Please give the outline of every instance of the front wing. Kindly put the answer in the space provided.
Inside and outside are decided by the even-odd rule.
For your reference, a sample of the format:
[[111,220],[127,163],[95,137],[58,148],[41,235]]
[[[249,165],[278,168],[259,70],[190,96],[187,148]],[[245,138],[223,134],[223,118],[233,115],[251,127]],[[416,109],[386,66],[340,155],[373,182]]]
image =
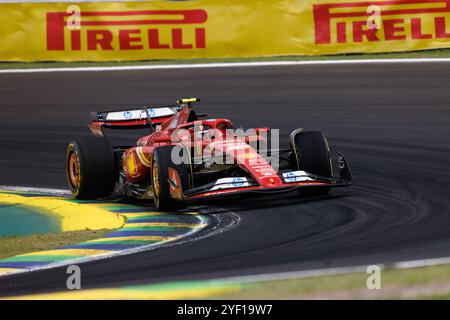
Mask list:
[[[344,187],[352,185],[352,175],[348,164],[343,155],[339,153],[339,179],[332,179],[311,174],[304,172],[308,177],[307,181],[291,182],[286,182],[275,188],[267,188],[259,185],[255,185],[247,183],[239,187],[233,187],[220,189],[216,189],[221,183],[213,183],[189,190],[184,193],[184,198],[189,201],[198,200],[218,198],[222,198],[244,194],[275,194],[294,191],[303,189],[314,188]],[[296,180],[294,175],[293,177],[292,180]],[[222,184],[229,184],[228,181]]]

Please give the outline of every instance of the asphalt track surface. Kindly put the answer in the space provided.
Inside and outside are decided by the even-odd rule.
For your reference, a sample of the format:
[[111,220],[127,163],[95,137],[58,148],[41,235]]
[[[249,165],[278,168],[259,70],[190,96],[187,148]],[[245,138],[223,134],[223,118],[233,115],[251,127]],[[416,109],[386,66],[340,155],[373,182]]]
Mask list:
[[[83,288],[175,280],[198,279],[389,262],[403,260],[450,256],[450,89],[450,63],[425,64],[338,65],[203,69],[199,70],[160,70],[109,72],[14,74],[0,74],[0,184],[58,188],[65,188],[64,160],[66,143],[74,136],[86,133],[87,112],[118,107],[139,106],[145,103],[168,104],[181,97],[198,95],[203,101],[196,109],[213,117],[227,117],[246,127],[265,126],[280,128],[282,141],[286,141],[290,130],[299,127],[322,130],[329,140],[333,151],[340,150],[346,155],[353,169],[354,187],[333,190],[329,196],[317,199],[301,199],[295,194],[212,203],[240,215],[241,223],[231,230],[215,236],[164,249],[82,264]],[[66,276],[65,267],[0,278],[0,294],[5,295],[65,289]]]

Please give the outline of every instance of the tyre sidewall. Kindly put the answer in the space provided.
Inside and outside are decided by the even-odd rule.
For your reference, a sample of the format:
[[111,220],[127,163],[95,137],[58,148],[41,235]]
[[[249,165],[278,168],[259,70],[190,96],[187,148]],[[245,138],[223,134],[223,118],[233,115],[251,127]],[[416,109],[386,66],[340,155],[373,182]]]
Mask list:
[[[70,143],[67,149],[66,160],[66,173],[72,193],[76,199],[90,199],[103,198],[111,195],[117,180],[117,171],[115,167],[114,156],[108,141],[104,138],[90,137],[75,140]],[[78,160],[79,170],[79,180],[78,187],[75,189],[69,179],[69,167],[70,155],[74,152]]]
[[[151,180],[153,193],[154,193],[155,205],[158,209],[165,210],[174,210],[181,209],[186,207],[186,203],[184,200],[180,201],[171,198],[170,193],[170,187],[168,181],[169,178],[168,169],[170,167],[176,170],[180,177],[183,192],[188,183],[187,165],[183,164],[175,165],[171,159],[171,153],[175,146],[163,146],[157,148],[153,151]],[[155,179],[155,175],[154,173],[155,163],[157,168],[159,188],[159,192],[156,194],[154,181]]]
[[[325,136],[319,131],[300,131],[295,133],[295,134],[291,141],[291,148],[293,149],[297,164],[294,169],[305,171],[309,173],[328,178],[333,178],[333,171],[329,147]],[[325,195],[330,191],[331,187],[311,187],[307,188],[304,188],[299,191],[301,195],[308,196]]]

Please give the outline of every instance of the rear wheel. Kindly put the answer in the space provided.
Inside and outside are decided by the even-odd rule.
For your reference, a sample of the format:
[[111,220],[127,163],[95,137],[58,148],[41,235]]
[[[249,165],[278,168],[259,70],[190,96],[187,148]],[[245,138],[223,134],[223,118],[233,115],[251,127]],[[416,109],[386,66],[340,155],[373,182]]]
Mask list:
[[102,198],[110,196],[115,187],[117,174],[115,169],[114,156],[111,148],[107,140],[103,138],[89,137],[72,141],[68,146],[66,154],[66,172],[69,187],[74,197],[78,199],[91,199]]
[[[322,177],[331,178],[333,177],[331,158],[328,144],[324,135],[318,131],[297,131],[299,132],[294,131],[290,138],[293,159],[292,164],[295,169],[305,171]],[[329,187],[312,187],[310,188],[305,188],[300,190],[300,194],[304,196],[314,196],[327,194],[331,188]]]
[[[187,190],[189,185],[189,174],[188,167],[185,163],[175,164],[172,158],[172,150],[177,146],[163,146],[157,148],[153,151],[152,166],[152,186],[154,197],[155,206],[161,210],[177,210],[186,208],[187,205],[183,198],[182,190]],[[171,186],[169,180],[173,181],[173,176],[169,176],[169,170],[171,170],[172,174],[177,173],[179,179],[176,184],[179,192],[179,198],[174,198],[171,194]],[[172,188],[172,194],[177,191],[173,188]],[[184,148],[182,152],[186,152]]]

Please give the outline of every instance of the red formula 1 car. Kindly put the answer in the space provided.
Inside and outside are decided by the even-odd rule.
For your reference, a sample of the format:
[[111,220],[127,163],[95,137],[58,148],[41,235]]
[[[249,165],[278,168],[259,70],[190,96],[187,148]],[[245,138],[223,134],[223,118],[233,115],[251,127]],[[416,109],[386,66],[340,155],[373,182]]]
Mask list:
[[[154,108],[148,106],[138,109],[95,113],[90,128],[94,136],[73,141],[68,145],[66,165],[69,186],[76,199],[90,199],[105,198],[115,194],[153,200],[158,209],[173,210],[186,208],[188,201],[248,193],[259,193],[266,194],[297,190],[303,195],[322,195],[328,193],[331,187],[350,186],[352,178],[348,165],[342,154],[338,155],[339,177],[334,179],[332,161],[327,141],[321,132],[313,131],[294,130],[289,137],[289,149],[268,149],[268,144],[274,145],[274,137],[268,138],[269,128],[258,128],[246,131],[233,129],[233,123],[227,119],[207,119],[205,115],[198,115],[192,108],[193,103],[200,100],[196,98],[178,100],[176,105]],[[135,146],[112,146],[104,134],[107,129],[125,129],[148,128],[152,133],[139,138]]]

